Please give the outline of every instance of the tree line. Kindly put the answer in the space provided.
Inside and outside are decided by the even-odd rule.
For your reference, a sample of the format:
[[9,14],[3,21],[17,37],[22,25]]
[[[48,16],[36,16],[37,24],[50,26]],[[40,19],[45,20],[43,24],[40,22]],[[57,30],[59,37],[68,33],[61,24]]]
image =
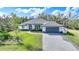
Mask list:
[[[18,29],[19,24],[21,24],[21,23],[26,21],[31,20],[31,18],[29,19],[26,17],[18,17],[16,14],[12,13],[11,14],[6,16],[7,15],[0,16],[0,32],[5,32],[12,31]],[[42,13],[43,14],[39,14],[38,17],[39,19],[39,17],[50,21],[54,21],[65,26],[66,27],[72,29],[77,29],[78,31],[79,27],[79,19],[77,18],[73,18],[75,19],[69,18],[72,16],[70,14],[68,15],[69,17],[64,16],[63,14],[53,15],[49,15]]]
[[18,25],[21,23],[26,21],[29,20],[27,17],[19,17],[15,15],[17,14],[12,13],[11,14],[6,16],[5,14],[2,16],[0,16],[0,32],[6,32],[18,29]]

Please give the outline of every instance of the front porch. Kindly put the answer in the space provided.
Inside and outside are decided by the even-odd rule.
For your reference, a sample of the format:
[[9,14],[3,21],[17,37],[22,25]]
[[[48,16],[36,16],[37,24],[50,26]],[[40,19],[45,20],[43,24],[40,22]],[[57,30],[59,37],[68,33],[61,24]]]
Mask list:
[[21,30],[25,30],[34,31],[42,31],[42,25],[38,24],[26,24],[28,25],[23,25],[19,26],[20,31]]
[[33,25],[29,24],[29,30],[32,31],[42,31],[42,26],[38,24],[39,25],[35,24]]

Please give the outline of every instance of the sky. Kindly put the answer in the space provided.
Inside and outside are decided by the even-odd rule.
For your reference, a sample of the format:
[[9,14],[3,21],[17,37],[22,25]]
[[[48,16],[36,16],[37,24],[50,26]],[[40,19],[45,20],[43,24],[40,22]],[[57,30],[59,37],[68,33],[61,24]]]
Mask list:
[[24,16],[31,17],[35,17],[39,14],[43,13],[47,14],[56,15],[59,13],[64,14],[64,16],[67,16],[70,11],[72,14],[72,16],[78,16],[79,14],[79,7],[3,7],[1,8],[0,9],[0,16],[4,15],[2,14],[8,15],[12,13],[16,13],[16,15],[21,17]]

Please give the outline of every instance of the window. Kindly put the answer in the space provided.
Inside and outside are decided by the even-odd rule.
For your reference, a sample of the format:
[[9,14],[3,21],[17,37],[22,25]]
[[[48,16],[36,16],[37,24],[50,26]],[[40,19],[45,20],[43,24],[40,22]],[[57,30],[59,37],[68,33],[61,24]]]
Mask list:
[[22,29],[24,29],[24,26],[22,26]]
[[29,29],[29,26],[28,25],[24,25],[23,24],[22,29]]

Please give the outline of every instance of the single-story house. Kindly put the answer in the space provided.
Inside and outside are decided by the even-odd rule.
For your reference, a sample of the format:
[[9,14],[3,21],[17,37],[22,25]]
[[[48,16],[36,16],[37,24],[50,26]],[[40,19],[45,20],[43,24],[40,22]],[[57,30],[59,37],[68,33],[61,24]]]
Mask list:
[[47,33],[61,33],[59,32],[66,33],[67,32],[66,28],[64,26],[52,21],[48,21],[41,18],[35,18],[37,19],[33,19],[23,23],[22,22],[18,28],[21,30],[25,30],[34,31],[32,30],[37,31],[41,31]]

